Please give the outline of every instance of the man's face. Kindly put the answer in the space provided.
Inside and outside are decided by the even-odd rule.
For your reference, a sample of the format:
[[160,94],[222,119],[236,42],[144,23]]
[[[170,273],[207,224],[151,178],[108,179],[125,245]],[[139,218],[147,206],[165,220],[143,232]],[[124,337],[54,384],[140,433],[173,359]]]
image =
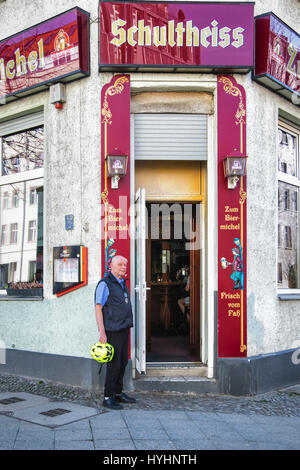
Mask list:
[[120,259],[118,260],[114,260],[111,265],[111,271],[113,275],[119,278],[123,277],[125,274],[127,270],[127,261],[124,259]]

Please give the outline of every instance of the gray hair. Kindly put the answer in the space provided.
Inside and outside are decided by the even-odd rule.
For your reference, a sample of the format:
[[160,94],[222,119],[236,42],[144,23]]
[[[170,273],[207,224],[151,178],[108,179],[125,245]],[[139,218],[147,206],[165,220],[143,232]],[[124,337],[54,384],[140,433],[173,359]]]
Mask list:
[[115,261],[125,260],[128,263],[127,257],[126,259],[125,257],[120,255],[117,255],[113,257],[111,263],[111,265],[115,264]]

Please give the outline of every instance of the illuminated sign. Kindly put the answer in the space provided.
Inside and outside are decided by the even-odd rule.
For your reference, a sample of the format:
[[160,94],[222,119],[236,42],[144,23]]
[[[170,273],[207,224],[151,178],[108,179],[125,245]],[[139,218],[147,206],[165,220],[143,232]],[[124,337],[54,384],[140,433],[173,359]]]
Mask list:
[[79,8],[75,8],[1,41],[0,42],[0,105],[18,97],[27,95],[40,89],[48,89],[48,84],[59,81],[65,82],[89,75],[89,14]]
[[255,18],[255,32],[256,38],[255,65],[253,78],[257,81],[271,89],[277,93],[291,99],[296,104],[300,104],[300,36],[272,13],[266,13]]
[[139,70],[164,68],[169,70],[192,69],[196,71],[209,71],[221,69],[247,71],[253,66],[253,45],[254,3],[186,3],[100,2],[99,12],[100,22],[99,30],[100,39],[99,58],[100,70]]

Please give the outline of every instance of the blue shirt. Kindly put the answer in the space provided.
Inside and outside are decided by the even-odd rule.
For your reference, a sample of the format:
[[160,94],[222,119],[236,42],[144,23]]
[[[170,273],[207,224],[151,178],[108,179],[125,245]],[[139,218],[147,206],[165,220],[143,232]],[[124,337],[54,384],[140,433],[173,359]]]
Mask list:
[[[107,282],[100,282],[96,290],[96,297],[95,304],[101,304],[101,306],[104,306],[106,302],[109,295],[109,289],[106,283]],[[124,279],[122,278],[120,279],[115,276],[114,276],[121,285],[123,289]]]

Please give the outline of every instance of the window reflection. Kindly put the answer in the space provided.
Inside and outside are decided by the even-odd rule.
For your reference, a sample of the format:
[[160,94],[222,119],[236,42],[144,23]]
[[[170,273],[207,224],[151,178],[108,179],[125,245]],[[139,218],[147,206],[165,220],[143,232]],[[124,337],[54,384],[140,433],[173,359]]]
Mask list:
[[[15,184],[18,188],[19,201],[17,206],[8,210],[2,207],[0,217],[1,222],[0,273],[0,290],[7,290],[7,294],[12,295],[16,295],[20,294],[19,290],[28,289],[33,295],[42,294],[42,291],[30,291],[34,288],[42,290],[43,254],[43,178],[34,181],[35,185],[39,184],[42,186],[35,188],[36,198],[36,204],[31,204],[30,193],[32,182],[30,180]],[[0,188],[0,195],[7,193],[11,196],[14,191],[9,184]]]
[[43,152],[44,144],[44,138],[43,127],[33,129],[29,130],[2,138],[2,175],[9,175],[44,167],[43,166],[44,156]]
[[290,133],[286,131],[279,129],[278,132],[279,141],[278,158],[278,170],[289,175],[293,176],[297,176],[297,152],[296,137]]
[[[10,184],[0,185],[0,236],[0,296],[26,297],[30,296],[42,296],[43,288],[43,178],[30,180],[31,175],[25,172],[43,167],[43,149],[44,143],[43,126],[1,138],[2,146],[2,175],[4,181],[6,175],[10,175]],[[24,174],[24,180],[20,181],[19,175],[13,183],[12,175],[22,173]]]
[[298,269],[299,245],[298,211],[297,212],[298,204],[299,191],[298,187],[279,181],[278,190],[278,286],[285,288],[299,288]]

